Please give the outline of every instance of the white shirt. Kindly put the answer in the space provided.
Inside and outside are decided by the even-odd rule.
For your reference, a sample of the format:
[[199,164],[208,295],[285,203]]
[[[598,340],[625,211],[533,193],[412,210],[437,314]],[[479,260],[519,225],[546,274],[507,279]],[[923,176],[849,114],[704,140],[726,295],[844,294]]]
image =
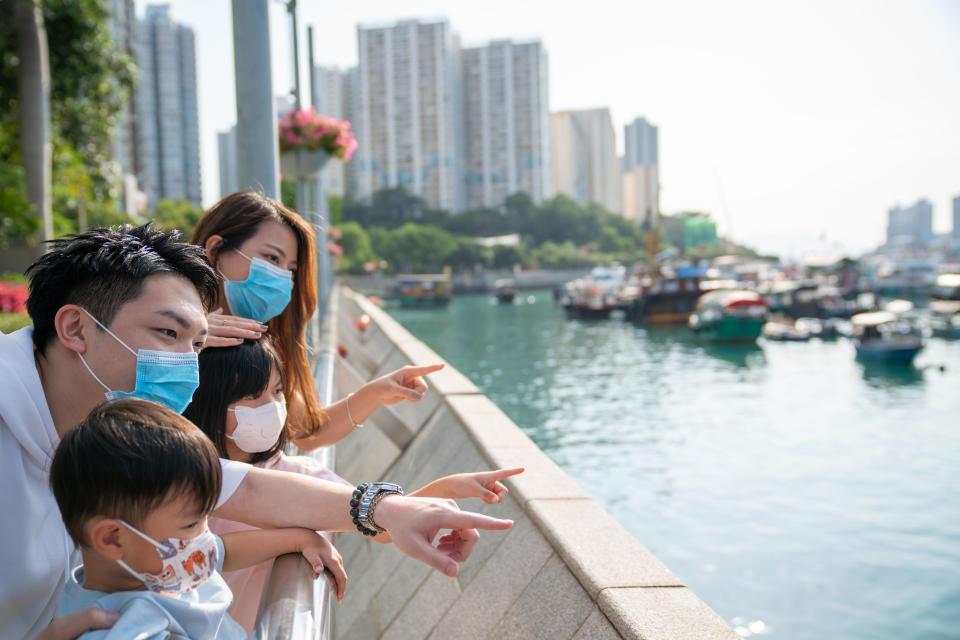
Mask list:
[[[0,333],[0,542],[0,567],[0,638],[32,638],[47,626],[52,619],[71,568],[80,562],[80,557],[64,526],[55,500],[49,486],[49,468],[59,440],[43,390],[34,357],[31,326],[7,335]],[[250,467],[246,464],[221,460],[223,479],[218,506],[227,500],[239,486]]]

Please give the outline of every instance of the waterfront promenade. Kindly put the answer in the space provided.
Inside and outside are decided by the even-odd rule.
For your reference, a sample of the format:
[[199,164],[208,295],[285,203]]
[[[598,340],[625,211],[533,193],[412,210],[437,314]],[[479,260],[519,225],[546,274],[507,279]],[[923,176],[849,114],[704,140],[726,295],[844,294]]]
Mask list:
[[[510,481],[511,494],[501,505],[464,504],[469,508],[516,519],[515,527],[505,536],[484,536],[457,578],[446,578],[386,547],[355,536],[343,536],[337,541],[352,576],[350,591],[363,597],[347,598],[334,615],[337,638],[578,638],[632,638],[650,640],[736,640],[737,634],[672,572],[583,491],[468,379],[449,364],[444,370],[428,377],[432,389],[420,403],[386,406],[337,447],[337,472],[347,477],[383,477],[413,488],[443,474],[506,466],[524,466],[527,472]],[[338,395],[350,393],[365,380],[402,365],[443,362],[437,354],[379,308],[347,288],[340,289],[338,343],[347,351],[336,367]],[[364,313],[373,320],[361,333],[354,322]]]

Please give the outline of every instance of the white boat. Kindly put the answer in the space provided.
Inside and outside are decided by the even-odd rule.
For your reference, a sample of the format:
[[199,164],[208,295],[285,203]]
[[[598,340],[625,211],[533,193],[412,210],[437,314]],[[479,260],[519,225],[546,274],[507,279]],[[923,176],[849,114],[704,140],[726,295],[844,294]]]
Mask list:
[[779,321],[768,321],[763,328],[763,335],[767,340],[804,342],[809,340],[811,336],[810,332],[803,328],[798,328],[794,323]]
[[941,338],[952,339],[960,339],[960,273],[946,273],[940,275],[937,279],[935,287],[932,293],[932,299],[929,304],[930,316],[930,325],[933,335]]
[[583,277],[567,283],[564,287],[561,303],[567,313],[576,317],[586,317],[601,318],[606,317],[621,304],[619,294],[625,283],[626,275],[626,269],[621,265],[616,264],[611,266],[600,266],[594,267],[589,276]]
[[888,310],[855,315],[851,318],[854,340],[858,357],[886,362],[910,364],[924,346],[922,336],[911,323],[899,318]]

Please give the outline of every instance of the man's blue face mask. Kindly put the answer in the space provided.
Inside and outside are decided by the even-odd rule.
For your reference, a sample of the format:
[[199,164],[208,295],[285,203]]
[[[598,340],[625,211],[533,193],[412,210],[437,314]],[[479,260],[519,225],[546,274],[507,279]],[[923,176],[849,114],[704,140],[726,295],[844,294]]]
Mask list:
[[291,300],[293,283],[292,272],[278,267],[260,258],[252,258],[235,249],[241,255],[251,261],[249,273],[245,280],[232,281],[224,278],[224,292],[231,311],[235,315],[264,323],[283,312]]
[[120,339],[89,312],[83,310],[88,316],[136,357],[136,383],[133,391],[124,391],[112,390],[99,379],[79,353],[81,361],[96,381],[106,390],[105,397],[109,400],[125,397],[134,397],[159,403],[178,413],[182,413],[191,401],[193,395],[199,385],[199,369],[197,353],[191,351],[186,353],[158,351],[141,349],[136,352]]

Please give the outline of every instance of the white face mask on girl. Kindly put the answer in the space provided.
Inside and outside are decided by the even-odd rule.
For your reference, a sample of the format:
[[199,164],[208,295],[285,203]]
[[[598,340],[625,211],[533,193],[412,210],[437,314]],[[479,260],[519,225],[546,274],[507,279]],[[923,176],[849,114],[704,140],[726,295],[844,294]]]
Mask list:
[[117,561],[119,565],[142,582],[150,591],[159,592],[186,593],[201,585],[216,571],[218,563],[216,538],[208,529],[191,539],[170,538],[164,543],[155,540],[122,520],[118,520],[122,524],[154,546],[163,563],[161,573],[157,574],[135,571],[121,559]]
[[279,402],[272,401],[257,407],[239,406],[227,409],[234,412],[237,420],[237,425],[232,435],[225,436],[234,441],[238,448],[247,453],[256,453],[269,450],[275,445],[280,436],[286,420],[287,414],[285,400]]

